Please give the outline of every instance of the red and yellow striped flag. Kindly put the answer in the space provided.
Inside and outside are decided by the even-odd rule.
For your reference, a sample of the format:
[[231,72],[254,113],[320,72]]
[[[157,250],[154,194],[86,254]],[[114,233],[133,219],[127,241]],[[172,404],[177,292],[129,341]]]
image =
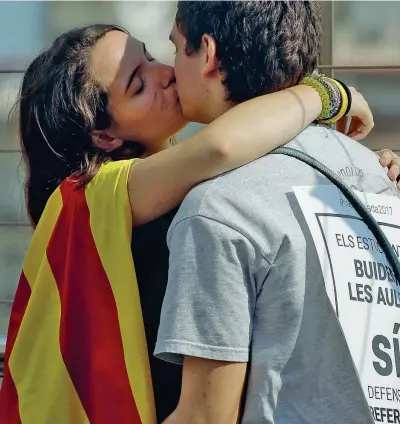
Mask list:
[[4,378],[0,394],[0,424],[154,424],[156,420],[147,348],[139,296],[131,250],[132,219],[127,189],[127,180],[131,161],[119,161],[106,164],[84,190],[76,190],[73,179],[65,180],[50,198],[32,239],[19,283],[11,316],[6,351]]

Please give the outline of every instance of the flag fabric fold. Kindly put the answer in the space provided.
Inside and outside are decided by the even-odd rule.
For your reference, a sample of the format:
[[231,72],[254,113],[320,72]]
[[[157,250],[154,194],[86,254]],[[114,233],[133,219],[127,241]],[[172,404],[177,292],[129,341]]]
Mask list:
[[154,424],[156,420],[147,347],[139,295],[131,250],[132,217],[127,187],[127,179],[133,160],[106,163],[85,189],[76,189],[77,180],[72,177],[64,181],[51,196],[31,241],[21,275],[11,315],[6,349],[4,377],[0,393],[0,424]]

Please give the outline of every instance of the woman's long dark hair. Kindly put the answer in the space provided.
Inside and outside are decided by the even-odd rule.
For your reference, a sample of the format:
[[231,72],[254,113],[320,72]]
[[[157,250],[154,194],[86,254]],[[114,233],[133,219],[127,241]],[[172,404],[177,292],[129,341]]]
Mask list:
[[92,76],[89,68],[91,52],[98,40],[108,32],[115,30],[127,33],[125,29],[112,25],[96,24],[72,30],[63,34],[54,41],[50,48],[39,55],[31,64],[24,75],[18,104],[20,137],[24,160],[27,166],[26,197],[28,214],[34,226],[38,223],[47,201],[60,182],[73,173],[78,172],[81,177],[80,182],[82,187],[93,178],[101,164],[111,159],[120,159],[129,157],[142,156],[144,148],[138,143],[126,143],[120,148],[110,153],[98,150],[93,146],[90,133],[94,129],[107,129],[111,123],[111,117],[108,110],[108,100],[106,91]]

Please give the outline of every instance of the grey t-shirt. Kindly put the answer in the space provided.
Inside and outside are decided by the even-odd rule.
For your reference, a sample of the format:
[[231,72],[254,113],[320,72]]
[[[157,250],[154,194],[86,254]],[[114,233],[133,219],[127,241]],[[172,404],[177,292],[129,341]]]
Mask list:
[[[293,198],[293,187],[331,184],[323,176],[302,162],[282,155],[268,155],[248,165],[197,186],[186,197],[169,230],[170,264],[168,285],[163,307],[155,354],[164,360],[180,362],[183,355],[226,361],[249,362],[249,372],[242,424],[363,424],[374,423],[348,347],[335,312],[327,295],[319,260],[313,242],[305,228],[301,212]],[[344,178],[348,185],[374,193],[397,195],[395,187],[388,179],[375,154],[358,143],[323,127],[311,126],[286,146],[304,151],[319,160]]]

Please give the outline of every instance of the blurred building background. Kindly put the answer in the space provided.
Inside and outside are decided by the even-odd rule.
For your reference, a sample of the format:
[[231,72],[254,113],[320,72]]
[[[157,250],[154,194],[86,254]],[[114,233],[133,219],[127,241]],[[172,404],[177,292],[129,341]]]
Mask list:
[[[0,174],[0,335],[6,333],[10,309],[31,231],[25,211],[23,190],[24,170],[20,162],[21,158],[16,129],[16,120],[10,112],[14,103],[21,79],[21,73],[38,53],[60,33],[73,27],[91,23],[115,23],[126,27],[135,36],[144,40],[150,53],[161,61],[172,63],[174,49],[168,39],[177,3],[172,1],[155,2],[82,1],[78,2],[48,1],[43,2],[27,1],[1,1],[0,6]],[[369,102],[375,115],[376,128],[367,142],[369,147],[376,149],[384,147],[400,150],[400,24],[400,1],[345,1],[325,2],[324,47],[321,66],[327,74],[333,72],[336,77],[359,89]],[[199,127],[191,124],[180,136],[196,131]]]

